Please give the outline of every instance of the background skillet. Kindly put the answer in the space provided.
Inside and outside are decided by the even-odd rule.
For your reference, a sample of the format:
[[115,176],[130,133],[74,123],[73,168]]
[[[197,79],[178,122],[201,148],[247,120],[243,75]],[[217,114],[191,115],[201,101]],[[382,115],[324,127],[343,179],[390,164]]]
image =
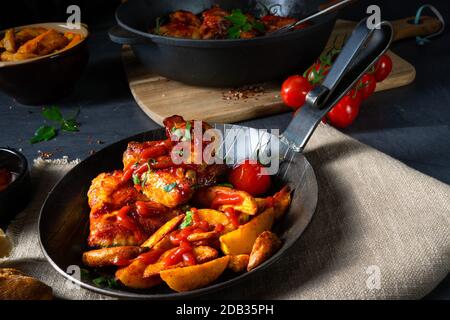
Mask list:
[[260,1],[252,0],[208,0],[204,1],[188,0],[168,0],[163,2],[155,0],[136,0],[124,3],[116,10],[116,20],[119,26],[110,29],[110,37],[114,42],[131,45],[134,52],[144,65],[152,71],[168,78],[194,85],[211,86],[237,86],[245,84],[261,82],[282,77],[298,70],[304,69],[314,61],[322,51],[333,28],[338,13],[319,18],[308,28],[279,35],[259,37],[253,39],[195,40],[166,37],[150,34],[149,27],[154,27],[156,18],[165,16],[172,12],[180,9],[198,13],[217,4],[228,10],[238,8],[245,12],[250,12],[260,17],[265,11],[258,1],[268,7],[278,4],[282,5],[280,15],[298,18],[316,9],[324,1],[264,0]]

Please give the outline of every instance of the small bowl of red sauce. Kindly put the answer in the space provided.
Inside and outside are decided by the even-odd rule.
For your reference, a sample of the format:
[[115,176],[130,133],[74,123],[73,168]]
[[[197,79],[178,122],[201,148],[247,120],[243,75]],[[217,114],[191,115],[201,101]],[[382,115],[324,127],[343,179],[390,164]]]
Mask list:
[[31,192],[31,183],[27,160],[21,153],[13,149],[7,148],[0,148],[0,226],[5,227],[16,215],[18,213],[23,210],[29,201]]

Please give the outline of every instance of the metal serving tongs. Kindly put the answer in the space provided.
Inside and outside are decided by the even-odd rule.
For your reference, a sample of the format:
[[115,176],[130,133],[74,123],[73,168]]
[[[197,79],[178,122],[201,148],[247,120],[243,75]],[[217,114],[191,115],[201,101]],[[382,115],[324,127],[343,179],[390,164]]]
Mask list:
[[326,4],[319,7],[319,10],[295,22],[296,23],[289,24],[280,28],[275,31],[271,32],[270,35],[280,34],[289,31],[302,24],[309,21],[321,16],[334,12],[341,9],[357,0],[337,0],[335,1],[331,1],[331,4]]
[[316,87],[307,95],[305,104],[296,113],[286,129],[280,136],[280,153],[282,160],[288,160],[293,158],[291,151],[295,153],[302,152],[314,131],[323,118],[330,110],[354,85],[357,81],[378,59],[382,55],[386,52],[393,38],[393,26],[388,22],[382,22],[374,28],[367,27],[367,18],[359,23],[342,49],[340,53],[322,84]]

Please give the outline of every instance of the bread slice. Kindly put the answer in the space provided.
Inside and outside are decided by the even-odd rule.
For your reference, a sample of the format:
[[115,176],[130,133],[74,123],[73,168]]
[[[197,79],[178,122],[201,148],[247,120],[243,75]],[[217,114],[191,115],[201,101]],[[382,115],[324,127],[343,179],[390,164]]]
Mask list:
[[15,269],[9,268],[0,268],[0,300],[51,300],[53,296],[51,287],[34,278],[30,277]]

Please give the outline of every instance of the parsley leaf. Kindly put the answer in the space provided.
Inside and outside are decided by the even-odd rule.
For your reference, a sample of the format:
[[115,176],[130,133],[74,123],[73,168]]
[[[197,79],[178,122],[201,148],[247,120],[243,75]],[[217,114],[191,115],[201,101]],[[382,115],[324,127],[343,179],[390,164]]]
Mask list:
[[226,19],[231,22],[232,26],[228,30],[228,37],[231,39],[239,39],[242,32],[246,32],[250,31],[254,29],[260,32],[264,32],[266,27],[260,22],[253,22],[249,21],[247,16],[239,9],[232,10],[231,15],[225,16],[225,20]]
[[[60,126],[59,130],[70,132],[74,132],[79,131],[78,126],[76,119],[79,113],[80,109],[77,110],[77,111],[71,118],[67,119],[64,118],[59,108],[55,106],[49,107],[44,107],[42,111],[42,116],[46,119],[58,123]],[[33,144],[38,142],[47,141],[52,139],[58,134],[58,130],[55,126],[44,125],[37,129],[33,137],[29,142]]]
[[141,184],[140,178],[139,178],[138,174],[133,174],[133,176],[132,174],[133,184],[137,185]]
[[54,106],[50,107],[44,107],[42,113],[42,114],[46,119],[57,122],[60,122],[64,120],[62,115],[58,107]]
[[193,216],[192,218],[193,212],[191,211],[187,211],[184,219],[179,228],[179,229],[183,229],[191,225],[192,224]]
[[64,131],[71,132],[75,132],[79,131],[78,126],[78,124],[75,119],[70,119],[66,120],[62,120],[64,121],[61,123],[61,129]]
[[143,188],[145,185],[148,179],[148,172],[144,172],[141,177],[141,187]]
[[54,127],[50,126],[43,125],[36,130],[32,139],[30,139],[30,143],[33,144],[44,141],[47,141],[53,139],[56,135],[56,130]]
[[156,25],[154,30],[154,34],[158,35],[162,34],[160,32],[160,28],[164,21],[164,19],[160,17],[157,17],[156,20]]
[[167,185],[165,185],[163,189],[164,189],[165,192],[169,192],[173,190],[177,185],[177,184],[178,183],[175,182],[171,183]]
[[101,287],[106,286],[110,288],[116,288],[119,286],[117,281],[113,278],[106,277],[102,276],[99,277],[92,280],[92,282],[97,286]]
[[234,188],[234,186],[230,183],[221,183],[217,184],[217,186],[221,186],[225,187]]
[[191,124],[188,120],[188,122],[186,122],[185,132],[184,136],[186,141],[190,141],[191,139],[191,131],[190,133],[191,128]]

